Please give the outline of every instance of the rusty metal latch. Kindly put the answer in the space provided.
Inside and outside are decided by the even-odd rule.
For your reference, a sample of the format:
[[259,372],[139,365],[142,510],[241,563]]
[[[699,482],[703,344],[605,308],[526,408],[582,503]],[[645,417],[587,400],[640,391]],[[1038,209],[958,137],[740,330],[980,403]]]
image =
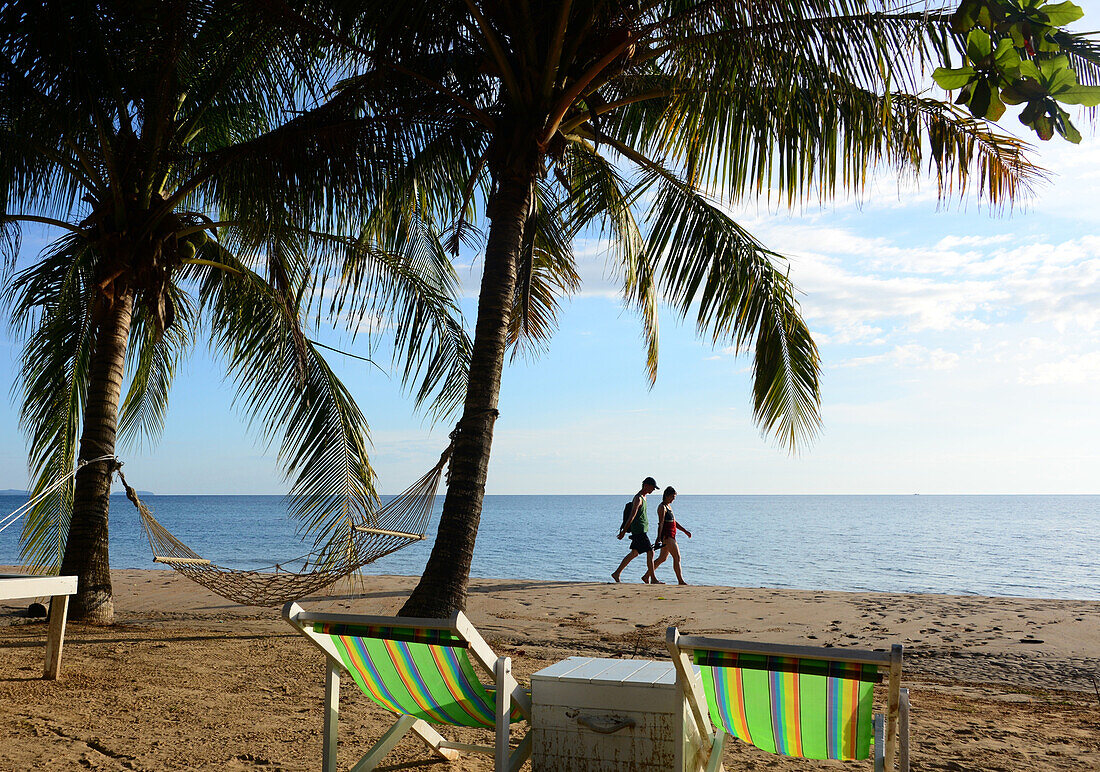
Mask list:
[[630,728],[636,726],[636,721],[632,718],[611,717],[587,715],[582,715],[577,718],[577,723],[595,732],[602,734],[612,734],[626,728]]

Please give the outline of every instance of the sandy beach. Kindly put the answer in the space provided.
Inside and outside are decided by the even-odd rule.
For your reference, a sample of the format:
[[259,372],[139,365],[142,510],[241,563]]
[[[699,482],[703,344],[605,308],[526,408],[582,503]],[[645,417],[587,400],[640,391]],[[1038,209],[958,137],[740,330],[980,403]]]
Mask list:
[[[665,627],[677,624],[683,632],[824,645],[878,647],[900,641],[905,647],[905,680],[911,692],[914,770],[1100,770],[1100,602],[959,596],[821,592],[752,588],[659,586],[474,579],[467,614],[498,653],[510,655],[520,682],[547,665],[571,655],[663,659]],[[0,603],[0,718],[0,771],[213,769],[312,770],[319,768],[323,660],[278,617],[278,611],[233,605],[169,571],[120,570],[113,573],[118,624],[107,628],[70,623],[60,681],[41,681],[45,625],[25,618],[27,600]],[[416,578],[385,576],[342,582],[325,595],[300,601],[308,609],[384,614],[396,612]],[[340,753],[341,770],[353,764],[390,723],[387,714],[344,684]],[[782,759],[733,742],[725,760],[727,770],[862,768],[871,766]],[[468,757],[449,765],[430,757],[419,743],[405,739],[382,769],[489,770],[488,758]],[[463,741],[485,740],[474,729],[457,733]]]

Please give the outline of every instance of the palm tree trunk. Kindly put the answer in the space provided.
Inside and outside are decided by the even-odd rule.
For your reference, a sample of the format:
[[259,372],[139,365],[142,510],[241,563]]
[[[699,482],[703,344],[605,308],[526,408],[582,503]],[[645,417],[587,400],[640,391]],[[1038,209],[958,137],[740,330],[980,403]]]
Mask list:
[[506,337],[517,279],[517,260],[522,244],[522,236],[531,201],[534,172],[514,172],[503,176],[488,204],[487,213],[491,221],[486,249],[466,398],[451,461],[448,488],[434,546],[420,581],[398,614],[405,616],[442,618],[457,610],[465,610],[469,574],[483,502],[506,346]]
[[[108,551],[108,511],[113,461],[101,461],[82,468],[76,477],[73,508],[60,574],[78,576],[78,589],[70,609],[70,618],[109,625],[113,620],[113,604]],[[132,310],[132,294],[126,293],[115,300],[112,308],[100,322],[89,364],[88,394],[83,419],[79,458],[88,461],[105,456],[114,456],[119,406]]]

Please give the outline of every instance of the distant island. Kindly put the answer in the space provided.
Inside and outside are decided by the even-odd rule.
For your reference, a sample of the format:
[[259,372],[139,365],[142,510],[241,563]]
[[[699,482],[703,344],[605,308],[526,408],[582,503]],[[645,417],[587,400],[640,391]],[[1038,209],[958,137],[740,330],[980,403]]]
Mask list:
[[[29,497],[31,492],[21,489],[0,489],[0,496],[20,496]],[[152,496],[156,495],[155,492],[144,490],[137,490],[136,492],[138,496]],[[124,496],[126,492],[122,491],[113,491],[110,496]]]

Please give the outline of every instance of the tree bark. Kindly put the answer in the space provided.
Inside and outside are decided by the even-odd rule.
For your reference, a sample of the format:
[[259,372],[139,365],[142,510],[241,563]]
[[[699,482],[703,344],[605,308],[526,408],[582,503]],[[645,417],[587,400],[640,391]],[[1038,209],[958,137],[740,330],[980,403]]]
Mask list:
[[[113,603],[108,550],[108,513],[113,460],[86,465],[76,475],[73,509],[60,571],[62,575],[77,575],[78,588],[69,612],[70,618],[105,624],[113,622]],[[79,449],[79,458],[86,461],[114,455],[116,440],[119,404],[123,380],[126,351],[132,315],[132,294],[126,293],[116,299],[111,309],[99,323],[94,348],[90,358],[88,390]]]
[[499,183],[488,204],[487,214],[491,221],[486,249],[466,398],[451,461],[448,488],[434,546],[420,581],[398,615],[432,618],[448,617],[454,610],[465,610],[469,575],[484,496],[509,324],[517,278],[517,260],[522,244],[523,231],[530,205],[535,171],[525,169],[498,177]]

